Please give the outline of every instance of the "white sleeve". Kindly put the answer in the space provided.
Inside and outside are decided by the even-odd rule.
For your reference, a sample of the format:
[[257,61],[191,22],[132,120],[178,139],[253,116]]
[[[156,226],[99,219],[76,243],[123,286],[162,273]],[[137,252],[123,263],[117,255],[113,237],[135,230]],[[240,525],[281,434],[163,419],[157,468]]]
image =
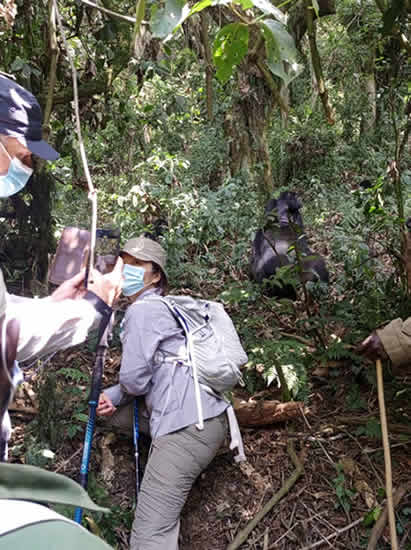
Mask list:
[[48,298],[40,299],[21,298],[7,295],[7,316],[18,319],[20,323],[20,332],[17,350],[17,361],[25,361],[79,344],[85,340],[90,329],[96,326],[101,316],[90,302],[84,299],[74,300],[68,299],[56,302]]

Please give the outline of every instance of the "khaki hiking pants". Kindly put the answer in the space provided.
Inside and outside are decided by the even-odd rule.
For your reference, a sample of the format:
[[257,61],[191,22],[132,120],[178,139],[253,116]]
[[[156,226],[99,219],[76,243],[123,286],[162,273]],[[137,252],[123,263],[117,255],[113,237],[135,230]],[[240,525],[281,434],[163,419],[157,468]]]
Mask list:
[[[181,511],[194,482],[199,475],[210,463],[227,435],[227,418],[225,412],[217,417],[205,421],[203,430],[199,430],[193,425],[167,435],[153,439],[140,490],[130,540],[130,550],[178,550],[178,541]],[[110,419],[109,424],[129,431],[132,425],[133,405],[127,405],[118,409]],[[145,432],[144,421],[141,426],[141,431]]]

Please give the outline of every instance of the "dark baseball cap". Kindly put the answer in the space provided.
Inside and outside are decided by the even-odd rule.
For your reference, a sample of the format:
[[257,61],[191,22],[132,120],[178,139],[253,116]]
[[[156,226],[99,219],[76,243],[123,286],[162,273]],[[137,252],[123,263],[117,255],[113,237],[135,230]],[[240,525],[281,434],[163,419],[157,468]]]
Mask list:
[[0,133],[12,137],[16,138],[33,153],[39,157],[46,160],[55,160],[59,157],[59,153],[52,148],[47,142],[42,139],[42,126],[43,118],[41,109],[39,104],[35,97],[27,90],[12,80],[0,74]]

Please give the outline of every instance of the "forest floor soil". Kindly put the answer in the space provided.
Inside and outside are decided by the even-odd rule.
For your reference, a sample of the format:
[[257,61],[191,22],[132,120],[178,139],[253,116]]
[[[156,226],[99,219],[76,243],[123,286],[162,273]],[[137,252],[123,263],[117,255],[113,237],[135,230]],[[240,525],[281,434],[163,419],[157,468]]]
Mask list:
[[[294,485],[257,525],[239,548],[243,550],[308,550],[312,548],[327,548],[351,550],[366,549],[374,519],[385,505],[383,452],[378,425],[379,415],[376,388],[365,379],[353,380],[350,369],[343,365],[326,378],[312,378],[307,403],[310,412],[288,422],[260,428],[242,430],[247,462],[236,464],[227,444],[221,448],[217,456],[195,483],[182,513],[180,543],[180,550],[224,550],[290,477],[295,469],[287,448],[290,440],[303,464],[303,472]],[[90,468],[92,482],[90,492],[94,499],[112,508],[111,519],[96,518],[101,533],[115,548],[126,549],[135,501],[135,470],[132,440],[120,434],[109,435],[106,430],[98,428],[95,437]],[[399,488],[410,482],[411,458],[410,454],[411,430],[409,422],[411,378],[397,378],[388,380],[386,388],[387,407],[391,414],[389,419],[394,488]],[[84,428],[81,423],[75,434],[67,437],[72,404],[68,389],[79,385],[65,378],[56,396],[48,396],[49,401],[57,400],[58,424],[59,435],[54,447],[55,457],[50,469],[77,479],[80,467]],[[29,462],[31,440],[37,438],[39,414],[13,412],[14,431],[11,447],[11,462]],[[406,550],[411,549],[411,493],[409,489],[396,509],[400,548]],[[39,409],[39,397],[35,391],[44,372],[35,374],[19,393],[15,405],[20,410]],[[92,364],[92,354],[81,349],[58,354],[45,369],[56,372],[72,363]],[[113,351],[105,371],[105,386],[112,382],[119,366],[119,354]],[[388,525],[375,548],[382,550],[390,548]],[[149,439],[141,440],[142,464],[148,456]],[[359,388],[358,400],[347,405],[354,383]],[[87,384],[82,383],[82,398],[86,404]]]

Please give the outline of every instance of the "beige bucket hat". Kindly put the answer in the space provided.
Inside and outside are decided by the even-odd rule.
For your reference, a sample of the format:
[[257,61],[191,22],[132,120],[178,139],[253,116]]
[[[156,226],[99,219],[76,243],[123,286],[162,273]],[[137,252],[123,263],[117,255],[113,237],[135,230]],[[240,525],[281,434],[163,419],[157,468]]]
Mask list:
[[167,272],[165,266],[167,260],[167,256],[166,252],[160,244],[144,236],[133,238],[127,241],[119,254],[126,253],[139,260],[154,262],[159,266],[167,277]]

